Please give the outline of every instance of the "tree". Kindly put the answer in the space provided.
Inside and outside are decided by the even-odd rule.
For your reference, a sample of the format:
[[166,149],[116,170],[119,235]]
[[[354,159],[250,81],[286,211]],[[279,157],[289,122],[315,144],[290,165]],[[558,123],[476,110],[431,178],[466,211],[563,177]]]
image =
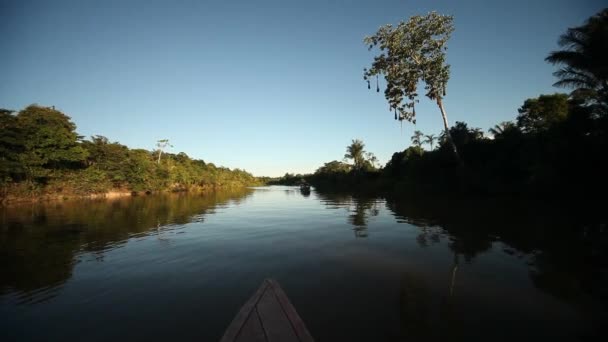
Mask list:
[[343,173],[347,173],[351,170],[351,166],[345,163],[338,161],[332,161],[324,164],[323,166],[318,168],[315,172],[315,174],[328,174]]
[[167,146],[172,147],[174,146],[170,144],[168,139],[161,139],[163,140],[158,140],[157,144],[156,144],[158,148],[158,159],[157,163],[160,164],[161,156],[163,151]]
[[562,67],[553,74],[560,80],[553,85],[558,87],[575,88],[573,95],[579,96],[589,99],[591,105],[595,105],[604,114],[608,113],[608,48],[608,9],[605,9],[587,20],[584,25],[568,29],[566,33],[560,36],[558,43],[562,50],[551,52],[545,60],[555,65]]
[[42,178],[47,177],[51,169],[59,169],[73,167],[83,162],[87,156],[87,151],[77,142],[80,138],[75,131],[76,127],[69,117],[54,108],[31,105],[17,113],[17,123],[23,139],[23,151],[20,155],[21,162],[25,169],[29,178]]
[[371,152],[367,152],[365,153],[366,161],[371,167],[371,169],[376,169],[378,164],[378,160],[376,156]]
[[395,27],[389,24],[382,27],[372,36],[365,37],[364,41],[369,47],[369,51],[378,46],[380,51],[379,55],[375,57],[370,68],[364,70],[364,79],[369,83],[371,78],[383,75],[386,82],[385,96],[391,109],[395,114],[395,119],[416,122],[415,104],[418,96],[418,83],[423,82],[427,98],[436,101],[441,112],[445,130],[454,154],[458,157],[457,149],[450,136],[447,116],[443,103],[443,98],[446,94],[446,88],[450,73],[450,67],[446,62],[447,43],[453,30],[453,17],[432,12],[424,16],[413,16],[406,22],[401,22]]
[[517,127],[526,133],[537,133],[548,129],[557,123],[563,121],[567,118],[569,110],[568,94],[556,94],[550,95],[541,95],[537,98],[527,99],[522,106],[518,110],[519,114],[517,117]]
[[13,111],[5,109],[0,109],[0,184],[19,176],[22,172],[21,164],[19,161],[19,155],[23,149],[23,140],[22,142],[20,131],[17,125],[17,120],[13,113]]
[[430,150],[433,150],[433,147],[434,143],[437,139],[435,135],[433,134],[429,134],[431,135],[425,135],[424,143],[431,145],[430,146]]
[[353,159],[353,168],[358,171],[362,170],[365,165],[365,152],[364,148],[365,146],[362,141],[358,139],[354,139],[348,147],[347,145],[347,152],[344,156],[345,159]]
[[129,148],[116,142],[109,142],[108,138],[100,135],[90,137],[90,141],[83,141],[82,145],[88,152],[88,156],[86,161],[88,167],[103,171],[116,188],[127,182],[130,169],[128,160],[129,158]]
[[495,139],[505,138],[503,137],[509,136],[515,133],[519,133],[519,129],[518,128],[513,122],[509,121],[505,121],[496,125],[488,130],[489,133],[492,134]]
[[[469,128],[465,122],[456,121],[455,125],[449,129],[449,133],[451,136],[453,141],[459,149],[468,144],[474,141],[483,139],[483,132],[478,128]],[[440,139],[442,146],[445,146],[448,142],[447,134],[443,131]]]
[[412,143],[418,147],[421,148],[422,143],[422,139],[424,136],[424,135],[421,131],[417,130],[416,130],[411,138]]

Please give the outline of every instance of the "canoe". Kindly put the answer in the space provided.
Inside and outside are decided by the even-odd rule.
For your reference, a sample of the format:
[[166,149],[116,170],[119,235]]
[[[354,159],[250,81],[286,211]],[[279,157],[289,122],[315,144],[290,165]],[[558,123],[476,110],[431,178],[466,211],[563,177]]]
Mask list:
[[288,342],[314,342],[304,323],[280,286],[275,280],[270,279],[266,279],[259,288],[240,310],[223,335],[221,342],[273,342],[277,341]]

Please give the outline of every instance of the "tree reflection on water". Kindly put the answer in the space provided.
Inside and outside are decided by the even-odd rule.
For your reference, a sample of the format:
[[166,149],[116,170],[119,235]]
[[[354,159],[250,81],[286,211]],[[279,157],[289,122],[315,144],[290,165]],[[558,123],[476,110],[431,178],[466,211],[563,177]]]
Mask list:
[[368,226],[370,217],[378,216],[379,212],[379,206],[382,201],[374,197],[364,197],[342,194],[322,193],[318,193],[319,198],[324,202],[327,207],[332,209],[343,208],[347,210],[348,214],[347,222],[353,226],[355,237],[360,238],[368,237]]
[[[237,204],[250,195],[253,190],[246,189],[241,191],[219,192],[202,195],[190,195],[172,194],[103,200],[74,201],[36,204],[5,208],[0,211],[0,267],[3,271],[0,280],[0,295],[11,292],[18,293],[19,300],[23,302],[45,300],[53,297],[57,289],[71,277],[73,268],[79,260],[76,256],[88,252],[98,261],[103,261],[107,251],[124,246],[130,238],[152,235],[157,235],[160,243],[169,244],[167,233],[189,222],[201,222],[218,207],[232,203]],[[38,295],[42,290],[47,292],[42,296]]]
[[346,208],[349,212],[348,221],[358,237],[367,237],[370,217],[376,216],[382,208],[379,204],[383,202],[398,222],[410,224],[418,229],[416,243],[423,248],[444,242],[452,253],[450,274],[445,293],[440,295],[442,301],[435,303],[431,298],[423,276],[407,273],[403,274],[401,282],[401,303],[403,322],[408,337],[428,337],[429,322],[425,322],[429,310],[439,310],[447,326],[443,331],[456,331],[455,319],[450,313],[453,309],[460,262],[471,263],[477,257],[497,248],[502,248],[504,253],[523,259],[529,265],[529,277],[536,288],[574,306],[587,308],[594,325],[599,327],[608,307],[608,234],[605,211],[600,203],[582,203],[576,207],[567,207],[563,204],[537,200],[453,198],[445,197],[375,197],[367,195],[321,193],[320,197],[328,208]]

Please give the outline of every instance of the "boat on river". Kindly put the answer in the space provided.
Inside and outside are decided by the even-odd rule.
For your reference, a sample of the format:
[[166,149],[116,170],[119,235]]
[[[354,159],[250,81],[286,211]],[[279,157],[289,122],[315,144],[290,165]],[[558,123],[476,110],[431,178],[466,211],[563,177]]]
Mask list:
[[287,297],[284,291],[276,281],[271,279],[266,279],[254,294],[244,305],[240,310],[225,332],[220,342],[270,342],[274,341],[293,342],[314,342],[304,323]]

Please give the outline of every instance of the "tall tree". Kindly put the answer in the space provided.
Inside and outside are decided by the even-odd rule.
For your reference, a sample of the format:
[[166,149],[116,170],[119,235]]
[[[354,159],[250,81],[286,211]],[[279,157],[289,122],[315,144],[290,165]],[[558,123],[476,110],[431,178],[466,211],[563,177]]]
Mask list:
[[561,36],[558,43],[562,50],[551,52],[545,61],[562,67],[553,74],[560,79],[553,86],[575,88],[573,95],[589,99],[589,104],[597,107],[600,113],[608,114],[608,7],[587,20],[584,25],[568,29],[566,33]]
[[322,174],[343,173],[348,173],[350,170],[351,166],[345,163],[338,161],[333,161],[329,162],[318,168],[315,172],[315,174]]
[[[465,122],[456,121],[454,126],[449,129],[449,133],[452,138],[454,143],[460,148],[472,142],[483,139],[483,132],[478,128],[469,128]],[[444,146],[447,142],[447,135],[444,130],[440,139],[440,146]]]
[[424,136],[424,135],[421,131],[417,130],[415,131],[414,131],[413,135],[411,138],[412,143],[418,147],[419,148],[421,148],[422,144],[422,139]]
[[505,137],[519,132],[518,128],[513,122],[509,121],[505,121],[496,125],[488,130],[489,133],[496,139],[500,139]]
[[24,151],[20,155],[22,164],[26,170],[29,179],[47,177],[51,169],[69,168],[84,161],[87,156],[87,152],[78,142],[80,138],[75,131],[76,127],[69,117],[54,108],[31,105],[17,113],[17,123],[22,135],[24,144]]
[[21,137],[20,131],[17,125],[17,119],[12,110],[0,109],[0,183],[11,180],[19,176],[22,172],[21,164],[19,161],[19,155],[23,150],[23,141]]
[[568,115],[569,111],[568,95],[564,94],[553,94],[551,95],[541,95],[537,98],[527,99],[522,106],[518,110],[519,114],[517,117],[517,125],[523,132],[530,133],[535,133],[547,130],[553,125],[566,119]]
[[365,155],[367,163],[371,166],[372,169],[376,169],[378,164],[378,158],[371,152],[366,152]]
[[158,140],[156,146],[157,144],[158,150],[158,158],[157,163],[160,164],[161,157],[163,152],[166,147],[172,147],[174,146],[170,144],[168,139],[161,139],[163,140]]
[[430,149],[432,152],[434,143],[437,140],[436,136],[433,134],[429,134],[431,135],[425,135],[424,143],[428,144],[430,145]]
[[365,165],[365,149],[364,151],[365,146],[362,141],[358,139],[353,139],[351,144],[347,146],[347,152],[344,156],[344,158],[353,160],[353,168],[358,171],[362,170]]
[[[416,122],[415,104],[418,100],[418,83],[424,84],[425,96],[437,103],[441,113],[447,138],[454,153],[458,157],[457,149],[450,135],[447,116],[443,102],[450,73],[450,67],[446,62],[447,43],[453,30],[453,17],[432,12],[423,16],[418,15],[412,17],[406,22],[401,22],[395,27],[389,24],[382,27],[373,35],[366,37],[364,41],[371,51],[374,47],[379,48],[380,54],[375,57],[370,68],[364,70],[364,78],[370,87],[370,80],[375,76],[377,82],[379,75],[383,76],[386,82],[385,96],[391,109],[395,114],[395,119]],[[380,90],[378,84],[376,90]]]

